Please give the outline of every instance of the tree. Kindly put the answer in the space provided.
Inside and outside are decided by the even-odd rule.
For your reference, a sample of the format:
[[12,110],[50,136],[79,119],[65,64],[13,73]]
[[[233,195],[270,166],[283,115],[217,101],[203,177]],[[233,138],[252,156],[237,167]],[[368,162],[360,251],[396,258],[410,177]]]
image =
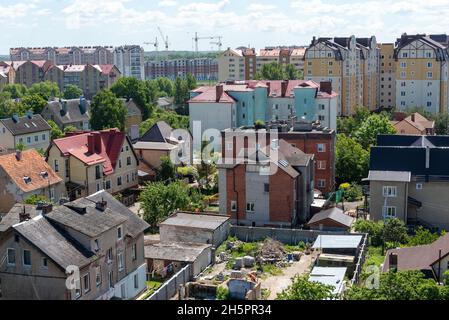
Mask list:
[[189,119],[187,116],[183,116],[171,111],[159,109],[156,109],[151,116],[151,117],[140,124],[140,133],[143,134],[149,130],[153,125],[159,121],[164,121],[168,123],[173,129],[187,129],[189,126]]
[[0,95],[0,118],[13,116],[11,115],[16,114],[22,117],[26,112],[25,108],[22,103],[12,100],[10,92],[6,91],[7,92],[1,92]]
[[140,81],[135,78],[131,77],[121,77],[115,84],[111,86],[110,90],[117,96],[115,97],[123,98],[127,100],[133,99],[133,100],[142,110],[142,114],[144,121],[151,115],[152,109],[151,103],[149,95],[149,91],[145,81]]
[[40,203],[51,203],[50,199],[43,195],[33,195],[31,196],[25,200],[25,204],[33,205],[37,205]]
[[65,136],[68,133],[75,132],[79,130],[74,126],[72,125],[68,125],[70,126],[65,127],[63,131],[64,133]]
[[91,106],[91,116],[90,123],[92,130],[100,130],[112,128],[119,128],[122,132],[125,128],[125,120],[127,112],[126,108],[116,96],[109,90],[100,91],[96,96],[94,96]]
[[195,77],[191,73],[187,73],[186,80],[186,82],[188,90],[193,90],[197,88],[197,81]]
[[160,77],[155,80],[157,85],[160,92],[162,92],[166,93],[166,95],[170,97],[173,96],[173,90],[174,92],[173,83],[170,79],[164,77]]
[[24,109],[27,110],[31,110],[36,114],[40,114],[47,104],[47,100],[43,98],[43,96],[39,94],[34,94],[30,93],[22,98],[21,102]]
[[65,87],[63,94],[64,99],[76,99],[83,95],[83,92],[78,86],[70,84]]
[[60,95],[60,91],[58,86],[57,83],[48,81],[44,81],[42,82],[36,83],[32,85],[28,91],[28,94],[34,95],[35,94],[40,95],[44,100],[48,101],[53,98],[61,96]]
[[383,230],[383,241],[385,242],[400,243],[402,244],[407,242],[407,228],[402,220],[400,220],[396,218],[390,218],[386,220]]
[[161,164],[159,168],[157,169],[156,174],[156,179],[157,181],[166,182],[170,181],[174,179],[176,175],[176,172],[175,167],[168,156],[163,156],[159,159],[161,160]]
[[421,226],[419,226],[413,231],[415,232],[414,236],[409,237],[407,245],[410,246],[414,246],[425,245],[430,244],[437,240],[440,236],[438,233],[433,233],[429,230]]
[[296,68],[295,65],[291,64],[287,64],[285,69],[286,77],[289,80],[294,80],[303,79],[303,75],[301,71]]
[[438,135],[449,135],[449,115],[447,112],[443,112],[436,115],[434,119],[435,121],[435,133]]
[[317,282],[309,281],[309,277],[306,275],[301,276],[297,275],[292,280],[292,284],[286,289],[277,295],[277,300],[320,300],[331,299],[335,297],[333,293],[334,287]]
[[24,143],[22,142],[18,142],[16,145],[16,150],[19,151],[24,151],[26,147]]
[[268,64],[264,64],[259,72],[257,72],[255,78],[259,80],[282,80],[287,79],[287,75],[281,64],[280,64],[276,62],[273,62]]
[[27,87],[21,84],[8,84],[4,86],[2,91],[10,93],[11,97],[11,99],[19,99],[23,97],[23,96],[27,94]]
[[174,104],[178,107],[185,107],[186,102],[189,98],[189,91],[188,87],[187,82],[179,77],[177,77],[174,84]]
[[51,128],[50,135],[51,135],[51,139],[54,140],[60,138],[64,136],[64,134],[60,128],[58,126],[53,120],[49,120],[47,121]]
[[360,143],[364,149],[367,149],[373,145],[376,145],[377,141],[377,136],[381,134],[394,134],[397,132],[386,115],[382,114],[373,114],[368,117],[361,125],[355,133],[355,137],[358,143]]
[[153,227],[156,227],[158,223],[176,210],[180,209],[181,210],[186,209],[190,203],[189,194],[189,189],[187,185],[180,181],[176,181],[167,185],[161,182],[152,183],[147,185],[141,193],[139,199],[143,213],[144,220]]
[[369,110],[366,107],[360,106],[356,108],[354,115],[347,117],[341,117],[337,119],[337,129],[338,133],[344,133],[348,136],[353,138],[354,134],[364,121],[368,118],[370,114]]
[[369,237],[370,235],[371,244],[376,247],[382,245],[383,241],[383,233],[384,225],[383,221],[379,221],[377,222],[370,220],[366,220],[360,219],[358,220],[357,220],[354,227],[356,232],[364,233],[368,233]]
[[362,178],[367,177],[369,162],[369,154],[358,142],[344,134],[337,134],[336,153],[336,178],[339,183],[348,182],[360,182]]

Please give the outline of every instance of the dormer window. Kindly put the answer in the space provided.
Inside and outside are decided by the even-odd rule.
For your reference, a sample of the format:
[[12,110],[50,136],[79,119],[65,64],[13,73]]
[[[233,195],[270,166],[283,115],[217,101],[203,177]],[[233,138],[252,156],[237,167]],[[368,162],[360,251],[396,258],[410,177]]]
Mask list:
[[26,184],[28,184],[32,182],[31,178],[28,176],[24,176],[23,179]]
[[48,179],[49,176],[48,173],[49,172],[43,171],[41,172],[40,173],[41,177],[44,179]]

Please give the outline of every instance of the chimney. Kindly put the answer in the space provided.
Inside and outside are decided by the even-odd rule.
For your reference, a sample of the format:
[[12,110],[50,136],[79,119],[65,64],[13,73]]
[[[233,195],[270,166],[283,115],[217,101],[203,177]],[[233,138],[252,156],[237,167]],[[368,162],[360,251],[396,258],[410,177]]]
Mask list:
[[95,132],[93,133],[94,139],[94,149],[96,153],[100,154],[102,151],[102,146],[101,133],[99,132]]
[[430,167],[430,150],[429,146],[426,146],[426,164],[425,162],[426,169],[429,169]]
[[87,137],[88,141],[87,145],[88,147],[88,153],[90,154],[94,154],[95,152],[95,142],[93,134],[89,134]]
[[389,258],[389,269],[392,270],[392,269],[396,270],[398,266],[398,257],[397,253],[390,253]]
[[82,96],[81,95],[80,100],[79,106],[81,114],[85,114],[87,111],[87,103],[86,99]]
[[63,118],[67,113],[67,102],[66,100],[62,100],[61,103],[61,108],[60,113]]
[[107,202],[102,199],[101,201],[96,202],[96,209],[103,212],[105,211],[107,206]]
[[21,161],[22,157],[22,151],[18,150],[16,152],[16,157],[17,161]]
[[281,97],[285,97],[286,95],[287,90],[288,86],[288,82],[289,83],[287,79],[286,81],[282,81],[281,84]]
[[220,84],[216,86],[216,102],[219,102],[223,94],[223,91],[224,89],[222,84]]
[[411,116],[411,121],[414,122],[415,122],[415,113],[412,113]]
[[332,83],[329,81],[324,81],[320,82],[320,91],[323,92],[330,94],[332,94]]
[[48,213],[52,212],[53,206],[51,203],[47,203],[42,206],[42,215],[48,214]]
[[30,214],[28,214],[26,213],[26,209],[24,205],[23,208],[23,212],[20,212],[19,215],[19,222],[22,222],[27,221],[31,219]]

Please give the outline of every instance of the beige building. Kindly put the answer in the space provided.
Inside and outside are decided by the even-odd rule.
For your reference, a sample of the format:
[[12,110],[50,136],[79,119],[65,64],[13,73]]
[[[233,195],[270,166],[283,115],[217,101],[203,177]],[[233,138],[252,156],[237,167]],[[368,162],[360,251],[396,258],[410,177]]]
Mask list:
[[0,254],[3,258],[0,262],[0,299],[39,300],[106,300],[114,298],[133,299],[146,288],[146,265],[144,255],[144,231],[149,226],[108,193],[101,191],[89,197],[59,206],[44,205],[35,207],[18,204],[0,221]]
[[15,74],[14,83],[25,85],[26,87],[30,87],[34,84],[39,82],[44,81],[44,76],[47,71],[52,65],[51,61],[43,60],[30,60],[26,61],[3,62],[9,65],[15,70]]
[[395,45],[391,43],[383,43],[379,44],[380,50],[380,108],[391,108],[395,107],[396,103],[396,62],[394,58]]
[[435,135],[435,121],[429,120],[420,114],[418,113],[414,113],[407,117],[405,117],[399,121],[392,121],[392,125],[395,127],[397,134],[406,135]]
[[398,218],[409,224],[414,224],[418,223],[447,230],[449,226],[449,204],[447,195],[449,191],[449,173],[447,165],[449,158],[449,138],[441,136],[384,135],[378,137],[378,146],[371,148],[370,171],[369,175],[370,187],[370,217],[374,220],[381,220],[393,217]]
[[135,126],[139,127],[141,122],[142,122],[142,111],[132,99],[126,100],[128,99],[120,99],[120,100],[125,107],[127,111],[127,114],[125,120],[125,130],[129,133],[131,129],[134,125]]
[[349,115],[354,113],[356,107],[364,105],[371,110],[377,109],[379,98],[379,68],[379,54],[376,39],[374,36],[370,38],[358,38],[352,36],[345,38],[314,38],[310,46],[306,51],[305,55],[304,70],[304,79],[317,82],[326,81],[331,81],[333,90],[340,94],[340,100],[338,105],[339,115]]
[[114,195],[119,193],[125,196],[134,196],[128,194],[128,189],[138,186],[138,175],[137,170],[139,162],[129,139],[126,134],[122,133],[117,129],[109,129],[109,130],[89,132],[87,133],[75,133],[60,139],[53,140],[48,152],[47,161],[54,170],[63,180],[66,184],[68,193],[70,199],[75,199],[95,193],[103,189]]
[[23,203],[30,197],[34,195],[44,196],[52,201],[56,203],[66,195],[65,188],[61,178],[55,173],[36,150],[33,149],[1,156],[0,157],[0,213],[6,213],[13,207],[15,203],[19,202]]

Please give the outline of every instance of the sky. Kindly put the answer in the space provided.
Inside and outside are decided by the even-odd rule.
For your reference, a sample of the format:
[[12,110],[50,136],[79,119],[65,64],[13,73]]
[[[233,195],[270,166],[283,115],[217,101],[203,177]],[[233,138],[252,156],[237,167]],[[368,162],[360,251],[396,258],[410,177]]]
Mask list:
[[[392,42],[403,33],[449,33],[449,0],[262,0],[258,1],[242,0],[203,0],[199,1],[183,0],[0,0],[0,10],[2,17],[2,25],[0,33],[0,54],[8,54],[10,47],[70,46],[75,45],[109,45],[140,44],[147,50],[154,50],[153,46],[143,44],[147,42],[154,42],[156,37],[161,41],[158,25],[169,39],[169,50],[194,50],[192,38],[197,31],[199,36],[222,36],[223,48],[243,46],[259,47],[281,45],[309,45],[313,36],[346,36],[355,35],[361,37],[376,36],[378,42]],[[199,50],[212,50],[218,48],[209,40],[199,40]]]

